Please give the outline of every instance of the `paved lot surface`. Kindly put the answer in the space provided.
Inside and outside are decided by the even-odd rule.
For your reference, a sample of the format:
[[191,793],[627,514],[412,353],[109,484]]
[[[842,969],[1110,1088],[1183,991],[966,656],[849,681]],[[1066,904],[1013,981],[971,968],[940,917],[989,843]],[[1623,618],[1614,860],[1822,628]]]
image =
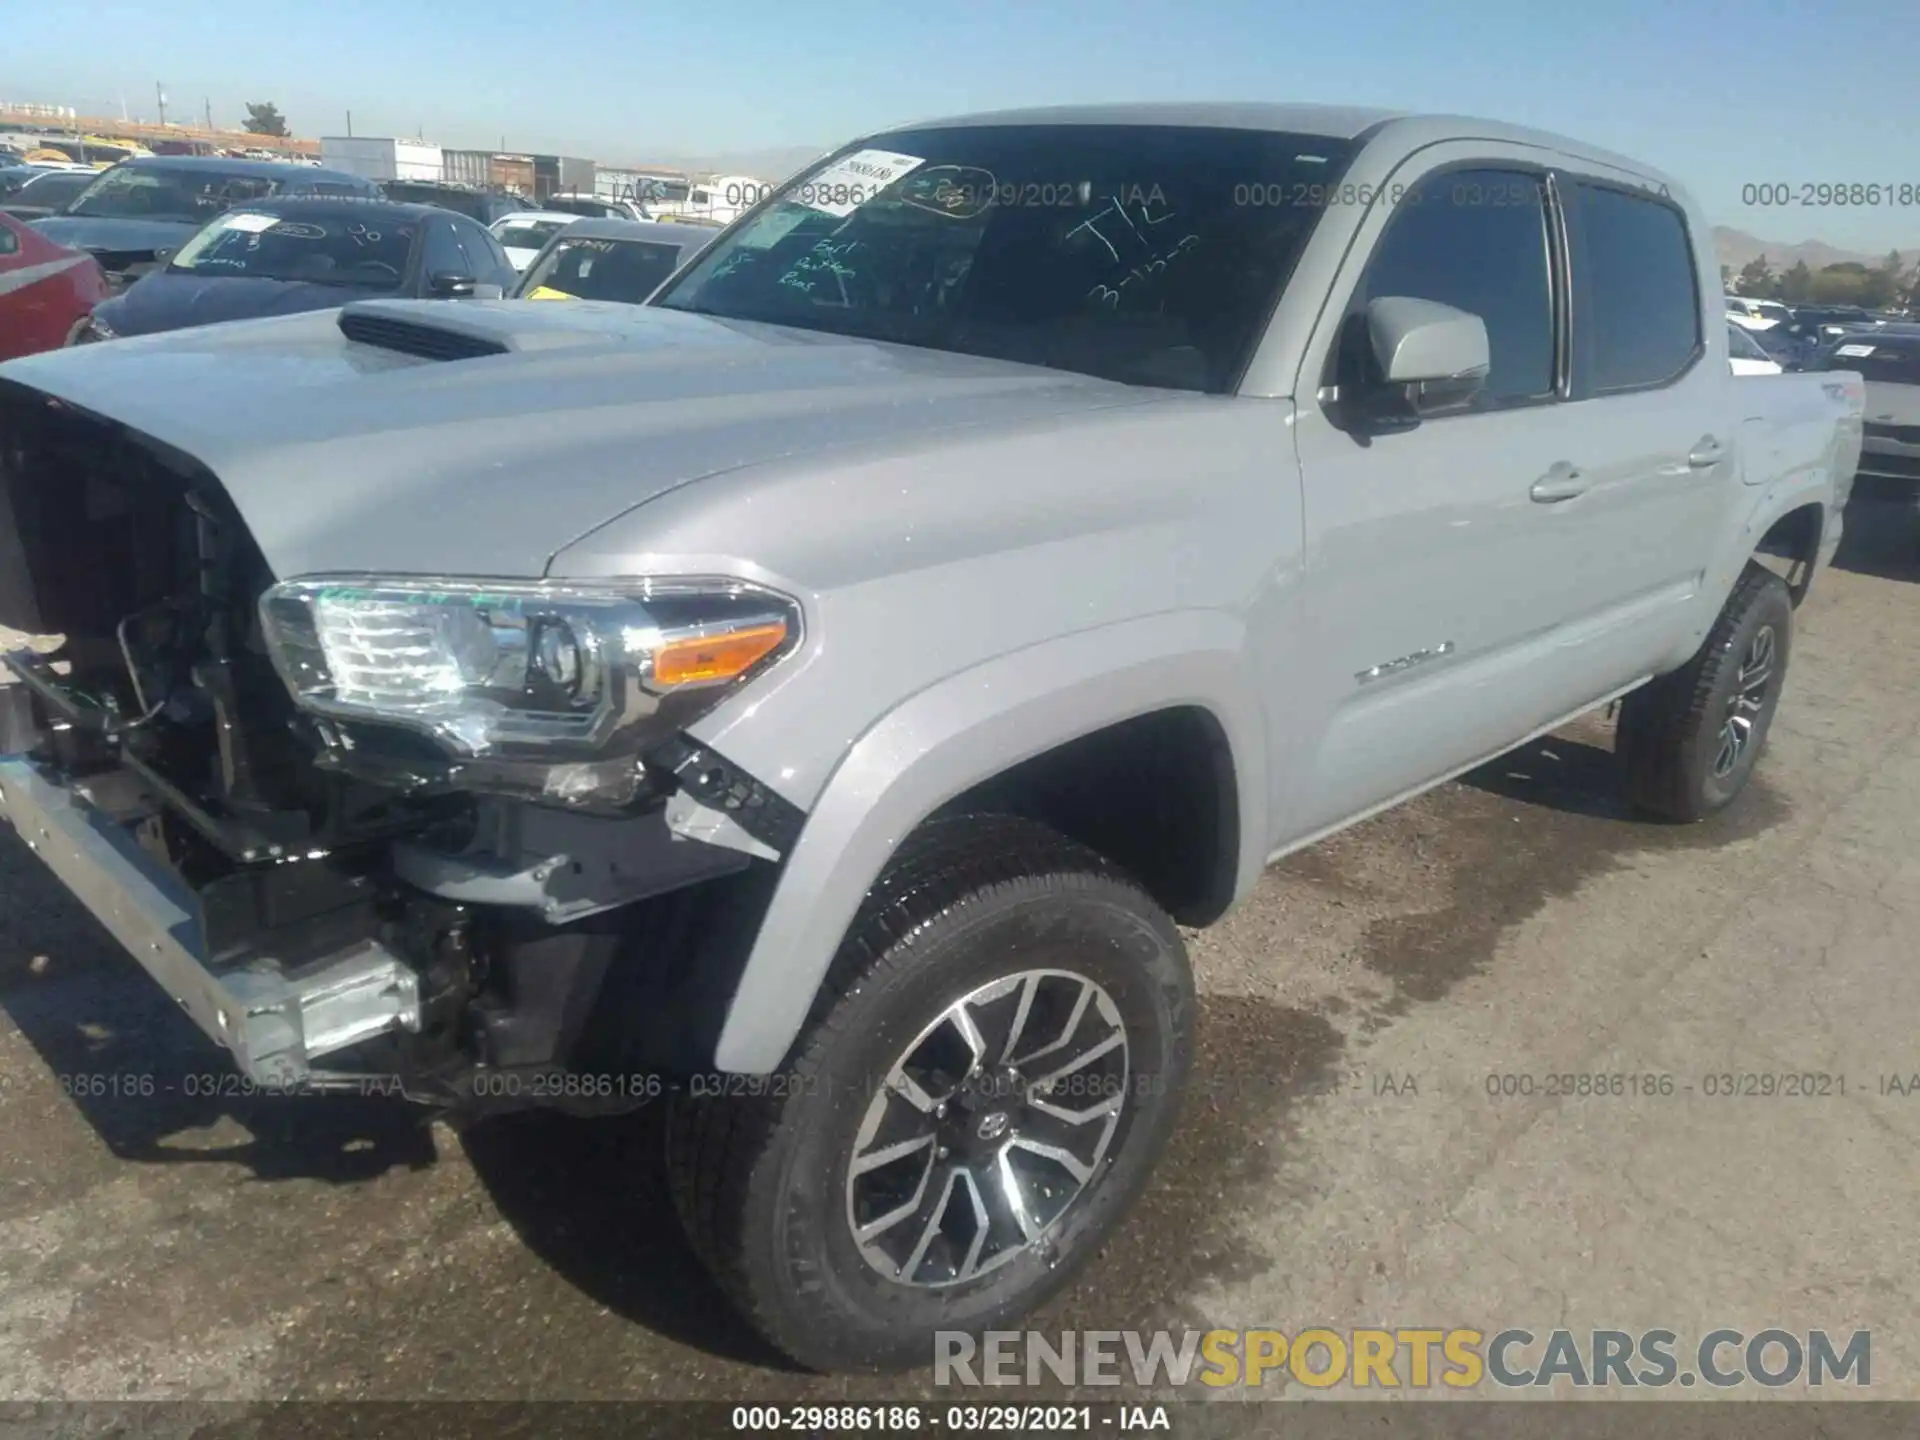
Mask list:
[[[1920,1098],[1880,1092],[1920,1066],[1920,528],[1911,512],[1858,505],[1842,564],[1801,614],[1787,698],[1756,788],[1721,822],[1682,831],[1633,822],[1615,806],[1607,725],[1595,719],[1276,868],[1250,905],[1194,944],[1204,998],[1202,1083],[1174,1152],[1129,1228],[1041,1323],[1051,1327],[1388,1325],[1665,1328],[1872,1328],[1876,1397],[1920,1397],[1920,1242],[1908,1214],[1920,1181]],[[847,1381],[784,1372],[735,1325],[681,1245],[659,1180],[657,1121],[504,1120],[457,1135],[382,1104],[191,1097],[192,1077],[223,1075],[221,1060],[7,834],[0,858],[0,1398],[781,1398],[908,1395],[930,1389],[929,1377]],[[1488,1075],[1669,1073],[1671,1096],[1489,1100]],[[1708,1075],[1844,1075],[1845,1096],[1710,1098]],[[154,1076],[154,1097],[69,1096],[60,1076]]]

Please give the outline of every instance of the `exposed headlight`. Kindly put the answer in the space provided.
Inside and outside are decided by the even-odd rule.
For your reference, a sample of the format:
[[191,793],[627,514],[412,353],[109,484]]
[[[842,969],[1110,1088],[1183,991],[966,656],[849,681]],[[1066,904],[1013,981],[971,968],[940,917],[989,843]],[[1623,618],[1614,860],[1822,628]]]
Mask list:
[[73,343],[77,344],[119,338],[117,334],[106,321],[100,318],[96,313],[89,316],[84,324],[77,329]]
[[403,726],[429,735],[453,757],[588,762],[626,756],[683,727],[796,646],[800,637],[800,607],[787,596],[733,580],[661,580],[622,586],[345,576],[286,582],[268,589],[259,606],[273,663],[300,706],[318,715]]

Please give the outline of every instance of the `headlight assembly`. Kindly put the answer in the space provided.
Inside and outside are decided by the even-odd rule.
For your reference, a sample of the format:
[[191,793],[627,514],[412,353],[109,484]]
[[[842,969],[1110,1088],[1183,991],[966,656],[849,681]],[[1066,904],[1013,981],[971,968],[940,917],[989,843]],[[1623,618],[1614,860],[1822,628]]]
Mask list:
[[315,715],[400,726],[428,735],[455,760],[539,761],[583,778],[606,770],[593,762],[617,760],[683,727],[799,644],[801,611],[793,599],[733,580],[656,580],[625,585],[343,576],[285,582],[268,589],[259,606],[273,663],[299,705]]

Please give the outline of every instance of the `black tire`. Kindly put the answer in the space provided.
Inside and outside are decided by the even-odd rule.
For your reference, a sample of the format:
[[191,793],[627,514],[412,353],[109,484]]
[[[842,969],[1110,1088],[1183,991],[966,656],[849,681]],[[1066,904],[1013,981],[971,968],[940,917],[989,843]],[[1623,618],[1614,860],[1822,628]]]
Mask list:
[[[872,890],[850,929],[785,1069],[751,1097],[675,1097],[668,1128],[669,1167],[676,1204],[693,1246],[749,1322],[773,1345],[804,1366],[823,1371],[899,1370],[932,1363],[937,1330],[975,1332],[1012,1323],[1060,1289],[1095,1252],[1141,1191],[1174,1125],[1191,1061],[1194,989],[1184,945],[1175,925],[1139,886],[1098,855],[1033,822],[995,815],[932,822],[908,840]],[[855,1236],[852,1166],[864,1118],[899,1101],[899,1091],[878,1100],[882,1081],[952,1005],[1000,979],[1038,970],[1071,971],[1110,999],[1099,1011],[1124,1021],[1123,1101],[1090,1177],[1034,1242],[1003,1247],[996,1269],[940,1285],[904,1283],[879,1269]],[[962,1104],[980,1100],[954,1092],[955,1125]]]
[[[1616,746],[1626,772],[1629,796],[1636,807],[1658,818],[1685,823],[1700,821],[1731,803],[1743,791],[1764,748],[1782,690],[1790,651],[1792,606],[1787,584],[1774,573],[1750,561],[1701,649],[1680,669],[1651,682],[1626,697],[1621,709]],[[1772,660],[1757,688],[1752,684],[1759,671],[1753,663],[1770,636]],[[1728,765],[1729,725],[1738,730],[1742,721],[1746,727]]]

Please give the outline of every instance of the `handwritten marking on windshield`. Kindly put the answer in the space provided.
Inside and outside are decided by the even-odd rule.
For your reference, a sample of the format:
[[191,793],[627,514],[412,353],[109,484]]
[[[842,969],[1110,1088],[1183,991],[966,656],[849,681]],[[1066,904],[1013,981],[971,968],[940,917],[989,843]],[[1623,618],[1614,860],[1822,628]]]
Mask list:
[[839,304],[851,305],[846,282],[857,278],[857,270],[846,262],[846,257],[859,248],[862,241],[822,239],[816,242],[807,253],[798,258],[777,283],[813,295],[816,283],[830,278],[839,291]]
[[[1136,185],[1118,187],[1099,211],[1066,233],[1064,239],[1070,240],[1084,229],[1105,246],[1114,261],[1121,261],[1120,250],[1096,222],[1106,221],[1110,226],[1115,219],[1143,246],[1148,243],[1140,232],[1140,226],[1155,227],[1175,217],[1174,213],[1165,209],[1166,199],[1156,183],[1150,189]],[[1161,214],[1153,214],[1154,205],[1161,206]],[[1137,212],[1138,222],[1129,212],[1129,208]]]

